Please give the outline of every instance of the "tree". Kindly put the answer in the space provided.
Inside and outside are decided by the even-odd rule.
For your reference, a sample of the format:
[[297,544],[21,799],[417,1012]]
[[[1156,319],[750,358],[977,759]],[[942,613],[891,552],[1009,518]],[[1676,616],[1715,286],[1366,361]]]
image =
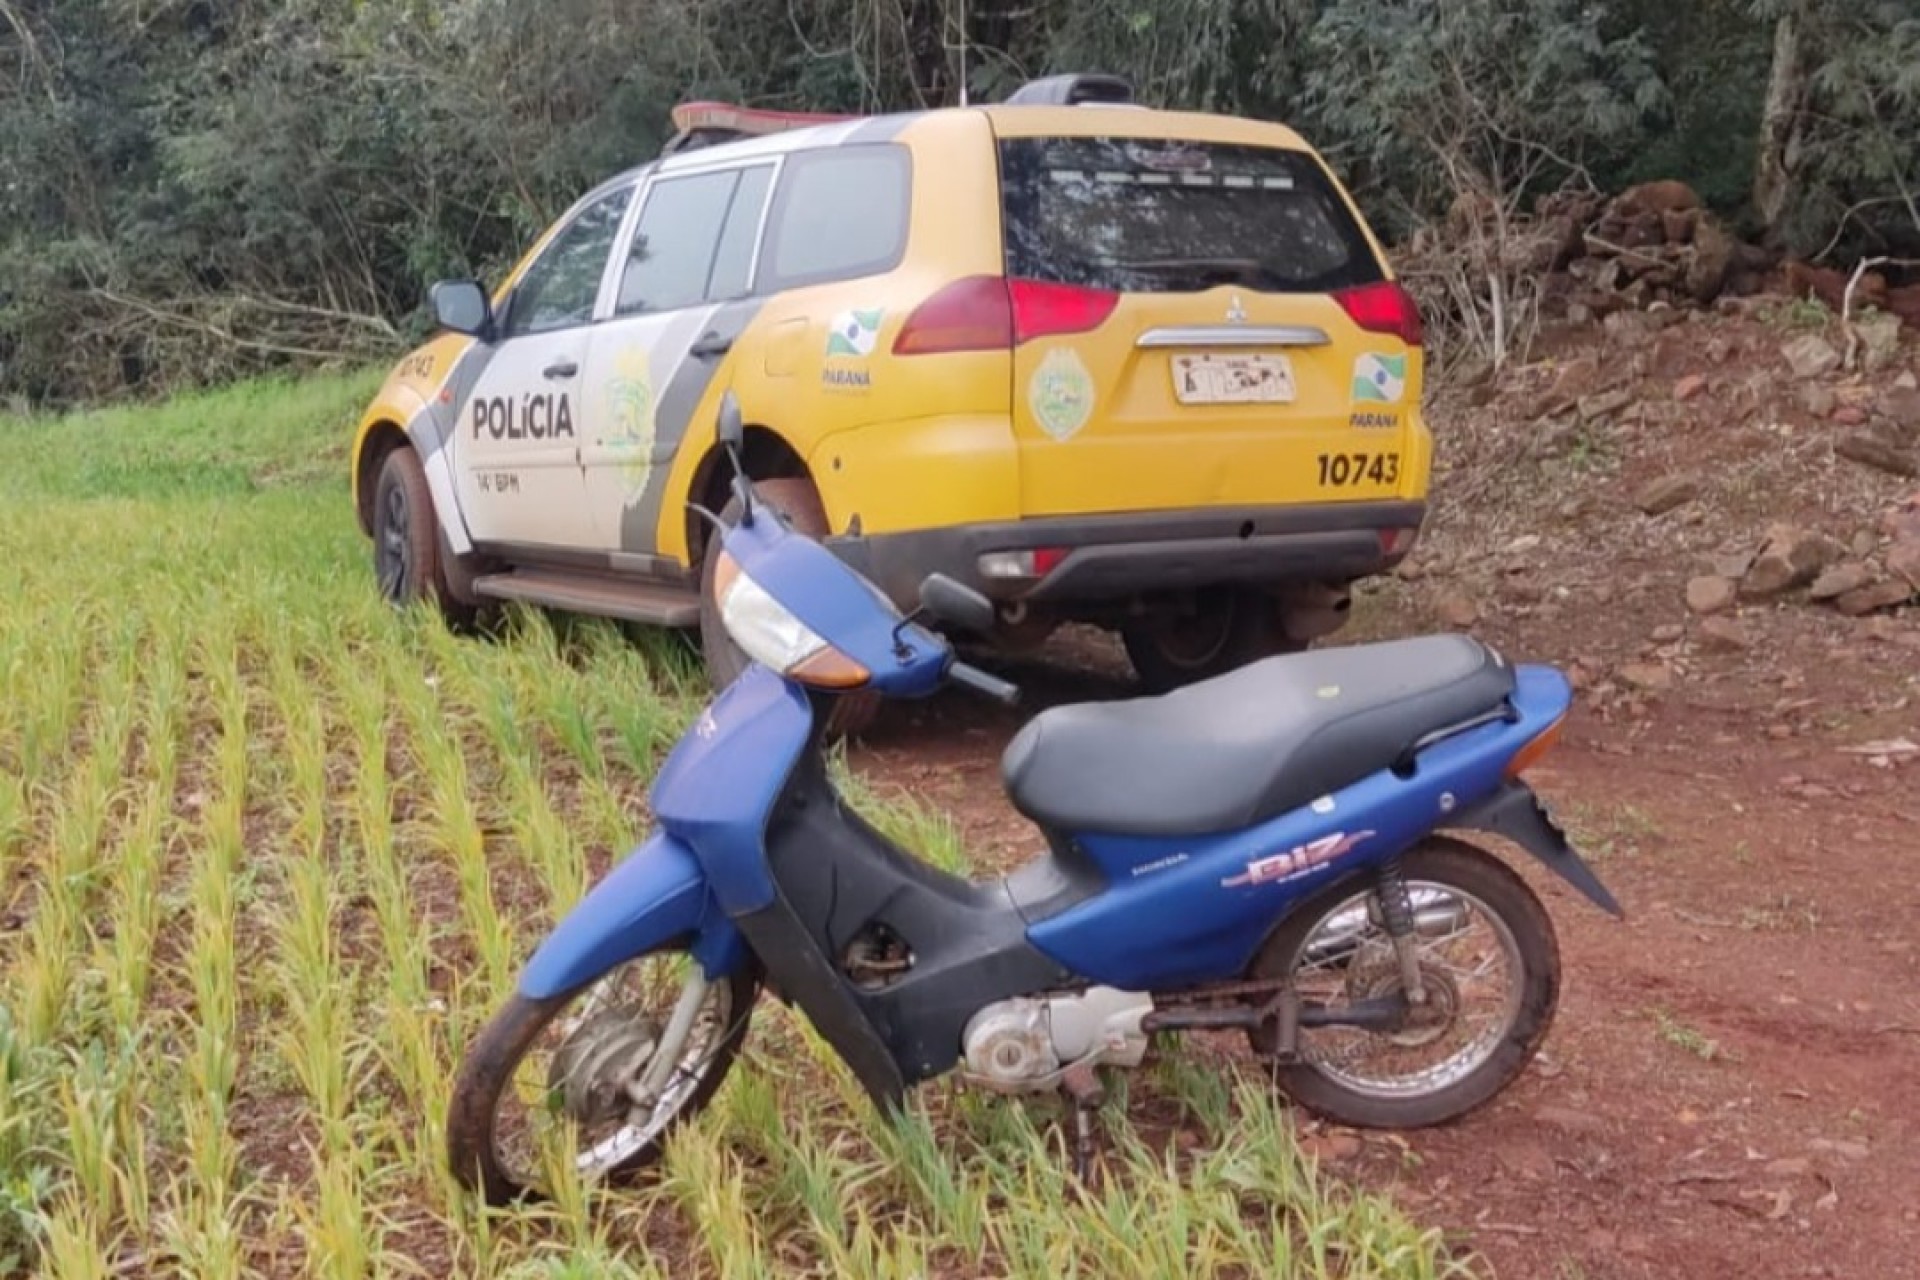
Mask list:
[[1753,15],[1774,25],[1773,56],[1753,202],[1769,237],[1801,253],[1823,255],[1843,246],[1851,252],[1920,253],[1920,11],[1908,0],[1863,0],[1847,5],[1813,4],[1806,0],[1754,0]]

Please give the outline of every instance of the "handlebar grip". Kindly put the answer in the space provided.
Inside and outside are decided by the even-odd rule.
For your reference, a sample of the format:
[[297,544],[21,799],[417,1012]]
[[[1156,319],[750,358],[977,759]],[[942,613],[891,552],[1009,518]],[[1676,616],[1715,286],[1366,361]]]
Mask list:
[[951,680],[1010,707],[1017,705],[1020,699],[1020,690],[1017,686],[963,662],[955,661],[949,666],[948,675]]

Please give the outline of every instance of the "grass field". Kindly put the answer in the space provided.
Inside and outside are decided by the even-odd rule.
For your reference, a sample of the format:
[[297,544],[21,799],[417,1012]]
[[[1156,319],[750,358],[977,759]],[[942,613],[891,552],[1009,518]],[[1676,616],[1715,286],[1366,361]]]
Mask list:
[[[370,379],[339,376],[49,421],[0,421],[0,1164],[0,1274],[422,1276],[1428,1276],[1461,1270],[1438,1235],[1319,1174],[1296,1153],[1285,1108],[1209,1061],[1168,1057],[1115,1093],[1105,1180],[1086,1198],[1065,1177],[1056,1108],[930,1086],[912,1120],[884,1124],[806,1030],[786,1013],[763,1007],[747,1053],[707,1117],[678,1135],[660,1177],[606,1192],[567,1188],[556,1206],[483,1214],[442,1170],[442,1113],[460,1047],[508,991],[529,947],[645,825],[645,782],[699,702],[698,672],[677,643],[525,615],[497,642],[455,639],[426,616],[396,616],[377,602],[345,493],[346,440]],[[883,820],[954,860],[964,857],[941,818],[878,788]]]

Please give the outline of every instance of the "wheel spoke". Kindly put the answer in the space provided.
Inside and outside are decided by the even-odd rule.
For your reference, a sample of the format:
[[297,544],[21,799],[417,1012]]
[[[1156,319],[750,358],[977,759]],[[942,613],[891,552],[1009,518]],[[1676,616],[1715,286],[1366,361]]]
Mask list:
[[[550,1023],[521,1059],[509,1087],[502,1092],[493,1125],[495,1153],[512,1178],[526,1185],[540,1185],[554,1151],[571,1147],[574,1175],[592,1181],[629,1165],[686,1111],[706,1080],[726,1067],[726,1050],[745,1024],[749,1009],[732,1009],[734,980],[707,982],[698,969],[684,970],[679,956],[653,955],[626,964],[592,985]],[[686,1029],[674,1046],[663,1045],[663,1035],[675,1010],[681,1011]],[[639,1088],[650,1074],[663,1082],[649,1092]]]
[[[1322,1073],[1355,1092],[1378,1098],[1410,1097],[1442,1088],[1480,1067],[1518,1016],[1522,969],[1517,944],[1505,923],[1476,897],[1450,885],[1415,883],[1408,888],[1423,909],[1437,905],[1463,914],[1443,935],[1419,937],[1415,949],[1428,982],[1431,1013],[1411,1018],[1400,1031],[1373,1033],[1349,1027],[1324,1027],[1302,1030],[1303,1055]],[[1391,946],[1384,931],[1366,911],[1367,895],[1361,894],[1334,908],[1301,945],[1299,957],[1310,956],[1320,947],[1335,948],[1336,955],[1299,963],[1292,974],[1297,991],[1306,979],[1320,987],[1329,976],[1340,981],[1339,997],[1350,1003],[1385,997],[1400,990],[1400,973],[1395,963],[1373,963]]]

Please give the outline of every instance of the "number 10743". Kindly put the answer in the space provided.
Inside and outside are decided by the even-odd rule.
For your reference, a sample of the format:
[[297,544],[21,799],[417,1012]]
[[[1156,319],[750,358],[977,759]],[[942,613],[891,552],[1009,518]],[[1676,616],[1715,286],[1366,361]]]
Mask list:
[[1394,453],[1355,453],[1322,453],[1317,456],[1319,484],[1324,487],[1357,486],[1368,484],[1389,485],[1398,483],[1399,455]]

